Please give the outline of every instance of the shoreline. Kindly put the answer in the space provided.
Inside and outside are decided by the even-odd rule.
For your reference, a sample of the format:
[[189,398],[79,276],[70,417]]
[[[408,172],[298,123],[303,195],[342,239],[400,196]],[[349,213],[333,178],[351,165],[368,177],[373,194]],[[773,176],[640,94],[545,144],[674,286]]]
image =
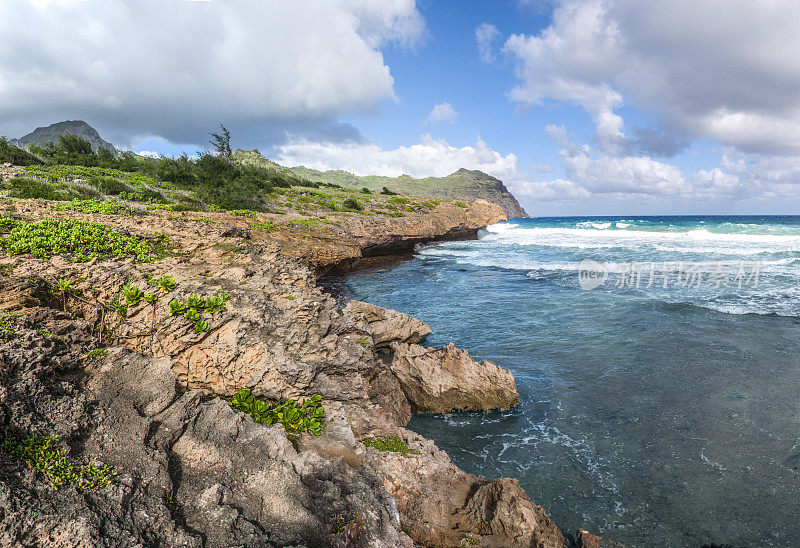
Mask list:
[[[357,269],[386,267],[408,258],[417,243],[476,236],[479,229],[505,218],[498,207],[478,200],[465,208],[442,203],[435,212],[396,219],[347,217],[330,230],[297,229],[261,232],[246,229],[250,222],[225,214],[211,214],[213,224],[192,222],[192,213],[169,219],[162,217],[109,217],[71,213],[62,216],[113,224],[130,233],[161,232],[182,252],[147,265],[117,259],[84,266],[59,259],[5,258],[0,263],[12,273],[0,283],[0,308],[20,319],[37,317],[61,342],[54,348],[27,343],[22,347],[0,346],[10,371],[10,392],[53,348],[81,349],[64,334],[77,329],[93,345],[110,343],[107,357],[86,365],[74,389],[88,401],[100,401],[106,417],[99,422],[77,409],[75,421],[55,422],[32,409],[12,413],[5,422],[35,424],[38,431],[55,433],[66,441],[82,439],[79,454],[116,467],[130,486],[127,500],[137,500],[158,518],[136,527],[147,529],[159,523],[179,536],[202,530],[208,545],[228,545],[242,529],[218,522],[222,514],[260,524],[254,535],[279,533],[296,543],[327,544],[337,537],[335,515],[358,521],[364,537],[385,546],[436,545],[455,546],[476,540],[487,546],[562,546],[566,540],[541,508],[530,501],[514,479],[487,480],[461,471],[430,441],[404,428],[416,403],[409,403],[395,374],[378,354],[376,328],[365,315],[342,309],[323,290],[326,272],[352,276]],[[168,274],[179,281],[174,296],[231,294],[226,313],[209,318],[210,331],[193,335],[182,318],[168,315],[166,300],[130,307],[125,317],[103,316],[103,324],[114,333],[96,341],[97,306],[86,303],[111,301],[125,282],[147,287],[147,280]],[[245,385],[257,396],[277,401],[319,393],[325,402],[326,430],[320,437],[301,433],[291,445],[279,427],[264,428],[230,410],[225,400]],[[276,481],[286,486],[299,481],[289,497],[298,504],[313,493],[305,482],[322,474],[363,493],[357,501],[329,495],[326,505],[310,512],[301,531],[279,514],[263,515],[263,500],[278,502],[267,487]],[[426,350],[401,333],[419,320],[381,308],[392,320],[382,336],[404,352],[406,366],[440,367],[446,357],[470,371],[494,371],[493,365],[476,364],[460,349]],[[234,487],[264,466],[228,440],[197,430],[209,414],[216,416],[214,430],[235,429],[271,433],[253,446],[278,475],[261,486],[244,489]],[[74,279],[76,295],[62,303],[66,316],[41,300],[32,279]],[[131,532],[132,509],[120,508],[115,519],[73,506],[72,511],[89,517],[87,535],[111,518],[114,527]],[[174,462],[183,471],[175,477],[169,464],[155,482],[142,483],[138,472],[129,468],[132,456],[141,460],[140,470],[160,468],[152,459]],[[148,450],[130,428],[158,431],[171,424],[171,431],[184,433]],[[361,443],[372,436],[394,436],[408,446],[412,454],[373,449]],[[53,215],[48,204],[19,201],[12,203],[17,213],[34,220]],[[170,511],[152,488],[181,504],[180,520],[167,527]],[[208,477],[208,466],[219,466],[233,461],[232,475]],[[39,392],[51,393],[50,372],[36,382]],[[54,395],[52,412],[73,399]],[[178,391],[142,390],[141,386],[172,386]],[[208,485],[218,485],[219,497],[208,498]],[[134,416],[124,410],[130,407],[151,410]],[[57,513],[51,528],[65,527]],[[26,334],[29,323],[21,323],[15,331]],[[123,424],[122,430],[109,430],[104,424]],[[28,477],[28,489],[36,489],[36,477]],[[50,357],[46,369],[64,361]],[[125,377],[134,362],[139,373]],[[345,272],[329,265],[349,265]]]

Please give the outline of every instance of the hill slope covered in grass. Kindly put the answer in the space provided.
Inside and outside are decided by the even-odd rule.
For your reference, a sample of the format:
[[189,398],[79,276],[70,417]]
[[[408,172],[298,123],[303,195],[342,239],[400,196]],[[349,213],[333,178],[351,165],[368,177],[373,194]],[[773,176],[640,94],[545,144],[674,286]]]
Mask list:
[[445,177],[432,177],[417,179],[407,175],[397,177],[375,176],[358,176],[343,170],[319,171],[300,166],[292,168],[281,166],[265,158],[256,151],[236,150],[233,157],[243,163],[273,169],[281,173],[290,174],[314,182],[340,185],[345,188],[361,189],[366,188],[374,192],[379,192],[385,187],[395,193],[470,201],[480,198],[500,205],[508,218],[529,217],[513,195],[500,180],[480,171],[461,169]]

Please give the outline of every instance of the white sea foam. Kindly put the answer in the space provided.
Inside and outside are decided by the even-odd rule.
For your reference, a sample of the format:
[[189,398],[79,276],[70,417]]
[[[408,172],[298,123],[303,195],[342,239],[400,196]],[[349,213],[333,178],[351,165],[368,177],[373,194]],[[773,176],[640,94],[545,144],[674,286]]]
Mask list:
[[539,226],[523,223],[501,223],[489,226],[478,241],[444,243],[419,250],[420,255],[431,259],[451,261],[459,265],[503,269],[522,272],[529,278],[568,287],[577,287],[577,279],[568,274],[576,271],[581,260],[590,258],[604,264],[610,274],[619,274],[631,263],[675,263],[738,264],[742,261],[759,264],[761,281],[757,291],[740,290],[728,298],[720,298],[721,292],[702,292],[687,288],[664,291],[651,290],[643,296],[667,302],[689,302],[695,305],[730,314],[761,314],[796,315],[800,314],[800,292],[789,288],[800,287],[800,234],[796,227],[783,227],[770,233],[761,224],[727,226],[728,232],[717,232],[719,225],[708,224],[691,228],[661,226],[661,230],[653,230],[653,223],[628,219],[623,221],[605,222],[584,221],[574,228]]

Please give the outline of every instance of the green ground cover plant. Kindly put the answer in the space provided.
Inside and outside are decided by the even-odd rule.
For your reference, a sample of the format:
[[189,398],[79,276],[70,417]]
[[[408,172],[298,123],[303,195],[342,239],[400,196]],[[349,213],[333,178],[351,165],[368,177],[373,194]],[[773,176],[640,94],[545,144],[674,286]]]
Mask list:
[[48,218],[37,223],[14,220],[10,223],[5,222],[3,226],[6,230],[11,227],[7,237],[0,239],[0,247],[9,255],[16,255],[28,253],[37,258],[48,258],[50,254],[72,254],[75,261],[84,261],[96,257],[102,258],[132,256],[139,262],[153,262],[164,252],[164,238],[160,238],[158,242],[153,242],[132,236],[127,236],[99,224],[71,219],[58,219]]
[[267,220],[263,222],[254,222],[249,225],[250,230],[259,230],[274,231],[278,229],[272,222]]
[[72,201],[64,204],[56,204],[53,209],[57,211],[75,211],[88,214],[119,215],[128,216],[132,215],[133,210],[127,203],[117,200],[79,199],[73,199]]
[[362,443],[368,447],[373,447],[381,451],[399,452],[404,456],[410,454],[419,454],[417,450],[410,449],[406,443],[396,436],[388,436],[384,437],[367,437]]
[[3,436],[0,440],[0,450],[21,460],[38,472],[43,473],[50,481],[55,490],[71,485],[75,486],[78,491],[85,491],[98,488],[110,483],[111,477],[115,475],[111,466],[98,466],[93,463],[78,465],[68,458],[64,450],[57,447],[58,438],[54,436],[49,437],[37,436],[22,438],[14,436]]
[[320,435],[324,430],[325,414],[321,396],[316,393],[300,402],[296,402],[292,399],[279,403],[270,403],[253,397],[250,389],[241,389],[233,398],[229,400],[229,404],[237,410],[247,413],[257,422],[265,425],[282,424],[287,434],[296,434],[306,432],[313,435]]
[[208,314],[210,315],[227,310],[227,303],[230,299],[230,294],[219,292],[215,297],[201,297],[196,294],[192,294],[186,301],[174,300],[169,303],[169,316],[183,315],[193,326],[194,333],[206,332],[210,327],[208,322],[202,319],[202,314]]

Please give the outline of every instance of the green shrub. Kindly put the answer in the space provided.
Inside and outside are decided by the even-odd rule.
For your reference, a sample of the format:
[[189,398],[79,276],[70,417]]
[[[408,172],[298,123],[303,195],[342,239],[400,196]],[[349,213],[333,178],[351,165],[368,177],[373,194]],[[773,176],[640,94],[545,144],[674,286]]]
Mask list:
[[380,194],[393,196],[397,194],[397,193],[390,190],[385,186],[384,186]]
[[160,158],[154,163],[155,167],[155,177],[162,181],[166,181],[183,187],[197,184],[197,176],[195,173],[194,165],[185,154],[175,158],[168,158],[164,157]]
[[4,183],[9,189],[9,195],[16,198],[29,199],[62,200],[68,199],[55,185],[37,180],[21,177],[16,177]]
[[363,440],[363,444],[368,447],[373,447],[381,451],[400,452],[404,457],[408,454],[418,454],[420,452],[409,448],[408,445],[396,436],[388,436],[386,437],[370,437]]
[[94,176],[88,179],[88,183],[96,188],[104,194],[111,195],[118,195],[123,192],[127,192],[132,191],[130,187],[116,178],[107,176]]
[[51,164],[58,164],[80,166],[100,166],[102,163],[113,162],[113,154],[108,151],[101,155],[95,153],[90,142],[75,135],[67,134],[58,136],[57,142],[48,142],[42,147],[31,146],[31,150],[43,157]]
[[119,193],[119,197],[122,199],[137,202],[150,203],[163,204],[167,201],[161,193],[144,186],[138,186],[136,189],[130,192],[124,191]]
[[349,197],[342,202],[342,207],[347,210],[357,211],[361,211],[364,209],[364,205],[359,201],[353,197]]
[[3,136],[0,140],[0,163],[10,163],[14,165],[21,166],[35,165],[44,163],[40,159],[25,150],[13,145]]
[[283,425],[287,433],[300,433],[305,432],[315,435],[319,435],[324,431],[325,414],[320,395],[315,394],[299,403],[291,399],[281,403],[270,403],[254,398],[249,389],[242,389],[228,402],[232,407],[248,414],[259,424],[270,425],[279,423]]
[[468,208],[469,206],[464,203],[465,202],[459,201],[454,202],[454,206],[455,205],[462,208]]
[[56,448],[57,437],[44,437],[38,436],[26,438],[18,438],[14,436],[4,436],[0,441],[0,450],[21,460],[39,472],[43,473],[51,482],[55,490],[68,485],[74,485],[80,491],[85,491],[101,487],[108,484],[114,474],[112,466],[98,466],[92,463],[80,466],[69,460],[64,450]]
[[364,186],[361,190],[361,193],[366,194],[372,194],[372,192],[369,188],[365,187]]
[[255,217],[257,213],[255,211],[249,210],[231,210],[227,213],[229,213],[235,216],[251,217]]

